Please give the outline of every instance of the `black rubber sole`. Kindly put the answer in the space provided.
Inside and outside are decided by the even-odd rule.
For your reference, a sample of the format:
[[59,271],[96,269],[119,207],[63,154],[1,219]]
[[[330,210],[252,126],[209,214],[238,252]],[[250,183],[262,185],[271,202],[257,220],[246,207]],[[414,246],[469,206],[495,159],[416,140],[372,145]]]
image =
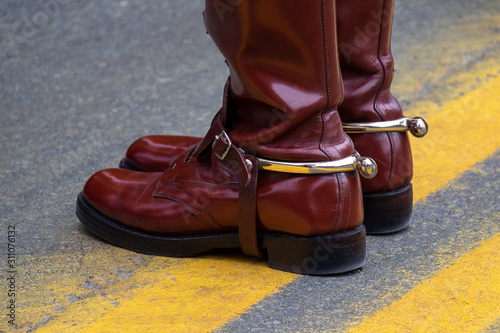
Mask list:
[[[284,234],[258,233],[259,245],[267,255],[270,268],[299,274],[320,275],[327,275],[343,273],[358,269],[366,263],[366,238],[365,227],[362,225],[354,230],[339,234],[307,237]],[[108,242],[120,247],[141,253],[174,257],[189,257],[198,255],[214,249],[229,248],[240,248],[238,232],[231,232],[190,236],[178,236],[158,235],[136,230],[123,225],[107,217],[95,209],[85,198],[81,192],[77,198],[76,215],[84,226],[93,233]]]
[[123,158],[119,163],[119,168],[134,171],[138,171],[145,172],[142,170],[140,170],[135,167],[131,164],[129,162],[126,158]]
[[368,194],[363,194],[364,210],[364,220],[363,224],[365,225],[367,234],[372,235],[394,233],[402,230],[408,227],[412,219],[413,196],[412,183],[400,189],[394,191]]

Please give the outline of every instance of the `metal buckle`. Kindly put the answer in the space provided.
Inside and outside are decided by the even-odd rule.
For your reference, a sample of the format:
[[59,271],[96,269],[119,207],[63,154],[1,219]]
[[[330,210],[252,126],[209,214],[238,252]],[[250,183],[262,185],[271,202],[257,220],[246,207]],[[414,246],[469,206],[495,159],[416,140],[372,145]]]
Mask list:
[[221,160],[222,160],[225,158],[229,151],[231,147],[232,143],[229,137],[225,131],[222,131],[220,134],[215,136],[215,139],[212,145],[212,147],[214,147],[216,143],[222,135],[221,141],[227,145],[224,151],[219,155],[215,150],[214,152],[217,157]]
[[412,118],[401,118],[396,120],[365,123],[343,123],[343,128],[346,133],[351,134],[373,133],[388,132],[404,132],[409,131],[414,136],[420,138],[426,135],[428,131],[428,125],[424,118],[418,117]]
[[365,178],[370,179],[376,176],[378,169],[374,160],[370,158],[360,156],[356,151],[353,155],[337,161],[315,162],[305,162],[299,163],[276,161],[266,159],[257,157],[256,160],[257,160],[259,169],[264,170],[287,173],[306,174],[323,174],[343,172],[358,171]]

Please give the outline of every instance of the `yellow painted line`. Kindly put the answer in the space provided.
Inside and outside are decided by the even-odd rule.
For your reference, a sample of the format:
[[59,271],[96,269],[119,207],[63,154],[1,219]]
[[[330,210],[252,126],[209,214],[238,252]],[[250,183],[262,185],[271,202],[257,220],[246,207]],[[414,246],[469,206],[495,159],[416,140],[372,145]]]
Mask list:
[[[141,286],[134,289],[90,297],[67,304],[65,311],[61,314],[51,313],[57,320],[50,320],[35,332],[116,332],[120,331],[139,332],[203,332],[219,326],[257,302],[267,295],[271,294],[292,280],[297,275],[272,270],[267,267],[267,263],[260,260],[230,254],[194,259],[172,259],[156,257],[146,270],[141,270],[128,280],[120,281]],[[64,293],[61,289],[61,281],[55,281],[45,287]],[[165,261],[170,262],[169,266],[165,268]]]
[[[418,201],[423,199],[430,193],[440,188],[460,174],[469,169],[476,163],[490,156],[496,149],[500,148],[500,136],[498,132],[500,125],[500,73],[500,64],[490,69],[490,73],[496,73],[494,77],[490,78],[477,89],[468,93],[461,97],[444,104],[440,112],[434,113],[426,117],[430,127],[430,132],[425,138],[412,140],[412,148],[414,156],[414,200]],[[470,74],[472,79],[474,74]]]
[[390,305],[350,331],[350,333],[387,332],[471,332],[478,331],[495,321],[500,315],[500,233],[492,237],[479,247],[459,259],[449,268],[440,272],[428,281],[414,288],[404,297]]
[[[456,17],[440,17],[439,24],[444,28],[431,34],[419,33],[412,35],[411,42],[394,43],[396,73],[392,89],[398,99],[415,105],[415,98],[423,98],[427,101],[431,100],[437,103],[444,101],[454,100],[462,94],[476,89],[482,84],[475,79],[482,78],[481,74],[483,70],[489,70],[499,61],[498,48],[500,41],[500,34],[491,32],[500,29],[500,13],[478,12],[471,15],[466,15],[460,19]],[[425,90],[425,96],[420,96],[423,87],[432,87]],[[428,111],[424,107],[419,110],[417,114]],[[482,65],[483,61],[489,59],[490,63],[486,62],[486,66]],[[498,74],[491,70],[488,74]],[[398,35],[397,27],[393,34]],[[480,64],[473,64],[480,59]]]

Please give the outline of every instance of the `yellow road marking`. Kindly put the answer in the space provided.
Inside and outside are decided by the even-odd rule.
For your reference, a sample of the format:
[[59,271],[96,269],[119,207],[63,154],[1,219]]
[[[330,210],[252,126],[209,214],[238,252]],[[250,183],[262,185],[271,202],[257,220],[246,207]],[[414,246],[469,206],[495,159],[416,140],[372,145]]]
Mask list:
[[[250,306],[290,282],[296,275],[269,269],[264,261],[237,255],[219,256],[194,259],[170,260],[171,265],[165,268],[166,258],[155,258],[146,270],[140,270],[127,283],[142,286],[126,292],[120,291],[114,294],[98,295],[81,300],[73,301],[56,320],[50,320],[35,332],[114,332],[122,331],[139,332],[151,330],[153,332],[202,332],[221,325],[230,318],[241,313]],[[58,281],[46,288],[60,288]],[[144,285],[145,280],[149,283]]]
[[404,297],[390,305],[350,331],[350,333],[366,332],[469,332],[478,331],[496,320],[500,313],[500,233],[492,237],[476,249],[459,259],[449,268],[440,272],[428,281],[414,288]]
[[[423,199],[430,193],[440,188],[461,173],[469,169],[477,162],[485,159],[500,147],[500,136],[497,132],[500,127],[500,75],[496,74],[496,76],[483,83],[481,87],[443,105],[441,112],[432,114],[426,117],[430,127],[429,134],[423,139],[411,141],[414,157],[414,200],[418,201]],[[500,65],[492,68],[490,73],[500,73]]]
[[[415,106],[416,99],[421,98],[439,103],[456,99],[462,94],[476,89],[482,84],[476,80],[487,76],[481,76],[486,69],[490,74],[497,75],[497,71],[491,71],[498,61],[498,45],[500,41],[500,34],[492,32],[500,28],[500,13],[479,12],[466,16],[459,20],[455,17],[441,17],[439,22],[443,29],[430,35],[425,33],[417,33],[412,35],[411,42],[398,43],[394,44],[396,73],[392,88],[398,98]],[[417,116],[426,110],[426,106],[417,111]],[[479,64],[473,64],[480,58]],[[398,34],[397,29],[394,34]]]

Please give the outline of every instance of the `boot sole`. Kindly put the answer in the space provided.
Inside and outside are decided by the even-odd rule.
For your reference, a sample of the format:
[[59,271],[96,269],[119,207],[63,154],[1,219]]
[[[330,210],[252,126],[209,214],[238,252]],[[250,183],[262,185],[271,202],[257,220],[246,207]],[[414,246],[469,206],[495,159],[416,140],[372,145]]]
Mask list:
[[[296,236],[284,234],[258,233],[259,246],[264,250],[266,250],[270,268],[293,273],[313,275],[327,275],[343,273],[358,269],[366,263],[366,236],[365,227],[362,225],[353,230],[338,234],[319,236]],[[148,254],[175,257],[186,257],[195,256],[214,249],[229,248],[240,248],[238,232],[231,232],[184,236],[173,236],[153,234],[133,229],[116,222],[96,210],[85,198],[81,192],[77,198],[76,215],[84,226],[90,231],[104,240],[117,246],[137,252]]]
[[119,164],[119,168],[128,170],[135,171],[146,172],[135,167],[131,164],[130,163],[127,159],[128,158],[124,158],[120,160]]
[[364,209],[365,215],[363,223],[365,225],[367,234],[386,234],[400,231],[408,227],[412,220],[413,194],[412,185],[411,183],[400,189],[394,191],[365,194],[363,196]]

